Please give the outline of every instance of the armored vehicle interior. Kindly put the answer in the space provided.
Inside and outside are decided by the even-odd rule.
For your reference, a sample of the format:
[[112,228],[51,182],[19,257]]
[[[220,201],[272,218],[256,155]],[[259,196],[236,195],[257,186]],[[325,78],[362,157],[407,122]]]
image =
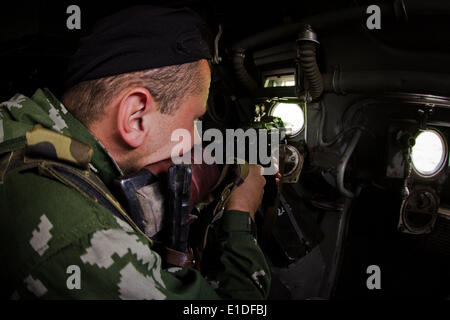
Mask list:
[[286,129],[281,141],[283,179],[275,195],[258,211],[259,241],[273,271],[273,283],[269,299],[319,299],[429,297],[444,299],[450,297],[450,185],[449,172],[450,106],[450,5],[448,1],[395,0],[389,1],[356,0],[278,1],[259,2],[190,0],[180,1],[77,2],[81,9],[81,29],[69,30],[66,26],[68,1],[25,1],[17,0],[0,11],[0,98],[5,101],[18,92],[31,96],[38,87],[47,87],[57,94],[62,94],[63,70],[80,37],[87,33],[97,19],[133,4],[149,3],[174,7],[187,6],[198,12],[203,19],[213,58],[211,62],[212,79],[207,112],[202,119],[204,128],[241,128],[274,116],[280,117]]

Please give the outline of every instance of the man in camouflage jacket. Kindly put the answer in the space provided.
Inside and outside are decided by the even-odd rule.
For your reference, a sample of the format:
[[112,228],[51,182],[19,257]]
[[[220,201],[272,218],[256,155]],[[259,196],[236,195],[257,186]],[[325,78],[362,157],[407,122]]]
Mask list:
[[[2,294],[14,299],[40,298],[45,299],[73,298],[78,299],[259,299],[267,297],[270,284],[270,272],[264,256],[250,230],[251,220],[261,200],[264,181],[256,166],[251,168],[249,176],[232,194],[223,215],[210,231],[214,247],[208,259],[209,264],[201,273],[193,268],[162,268],[161,257],[153,250],[147,237],[101,204],[73,187],[43,173],[44,167],[31,167],[27,170],[13,170],[13,157],[22,154],[21,163],[31,163],[28,155],[20,152],[25,149],[42,152],[41,157],[49,150],[49,156],[68,165],[96,174],[107,188],[112,188],[113,179],[125,173],[133,172],[149,164],[169,157],[173,144],[170,140],[170,132],[177,128],[193,131],[193,121],[204,113],[210,78],[209,66],[205,59],[197,57],[191,61],[154,68],[148,65],[136,72],[132,67],[107,75],[99,68],[89,67],[89,72],[79,76],[84,64],[76,68],[78,79],[73,82],[60,101],[47,89],[38,89],[31,98],[19,94],[0,104],[0,217]],[[157,18],[166,19],[170,12],[156,13],[152,21],[162,23]],[[75,269],[81,277],[74,287],[71,276]],[[127,11],[131,21],[139,21],[139,17],[131,18],[137,11]],[[100,27],[93,33],[98,35],[105,30]],[[108,57],[103,61],[114,62],[114,58]],[[81,51],[86,55],[86,41]],[[103,34],[100,38],[108,41],[108,36]],[[88,53],[94,55],[99,53],[94,50]],[[148,9],[139,8],[140,14]],[[97,74],[87,74],[95,69]],[[177,15],[186,14],[178,10]]]

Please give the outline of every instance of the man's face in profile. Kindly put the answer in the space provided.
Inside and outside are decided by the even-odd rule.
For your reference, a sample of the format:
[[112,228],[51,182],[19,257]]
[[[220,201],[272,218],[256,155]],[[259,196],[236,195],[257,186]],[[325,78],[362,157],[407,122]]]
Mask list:
[[200,117],[205,113],[211,79],[210,68],[207,60],[202,60],[198,76],[200,79],[200,90],[196,93],[186,97],[176,111],[171,114],[163,114],[159,112],[155,114],[152,122],[155,127],[146,138],[146,147],[143,154],[151,154],[145,164],[146,165],[162,160],[166,159],[171,157],[172,149],[181,142],[177,141],[171,141],[172,134],[175,130],[180,129],[187,130],[190,134],[191,139],[183,139],[183,153],[192,148],[194,141],[194,121]]

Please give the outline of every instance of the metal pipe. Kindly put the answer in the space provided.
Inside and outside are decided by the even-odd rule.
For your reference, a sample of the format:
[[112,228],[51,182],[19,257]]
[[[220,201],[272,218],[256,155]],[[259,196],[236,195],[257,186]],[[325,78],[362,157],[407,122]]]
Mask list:
[[[286,24],[266,30],[243,39],[234,44],[232,48],[235,51],[251,49],[260,45],[278,40],[282,38],[286,38],[291,36],[295,36],[303,27],[306,24],[313,26],[317,31],[329,27],[335,27],[358,21],[365,21],[367,14],[366,12],[367,6],[360,6],[358,7],[347,8],[335,11],[318,14],[310,17],[305,18],[298,22]],[[397,15],[396,11],[391,3],[379,4],[383,17],[393,16]]]
[[361,129],[357,128],[355,133],[350,143],[346,149],[343,155],[337,168],[337,175],[336,179],[338,189],[342,195],[348,198],[354,198],[354,193],[345,188],[344,181],[344,177],[347,165],[350,158],[360,138],[362,133]]
[[[335,28],[340,26],[357,22],[363,22],[367,17],[366,9],[367,5],[357,7],[347,8],[341,10],[319,14],[314,16],[303,19],[299,22],[284,25],[269,29],[241,40],[233,45],[232,49],[235,54],[233,60],[234,68],[238,74],[238,77],[248,89],[253,90],[257,87],[257,83],[248,73],[245,68],[244,63],[245,52],[260,45],[296,35],[302,28],[306,24],[313,26],[317,30],[323,30],[331,27]],[[447,1],[441,1],[425,2],[421,0],[397,0],[392,3],[384,3],[378,4],[383,15],[384,20],[404,21],[408,19],[412,16],[425,16],[430,15],[445,16],[450,14],[450,8]]]
[[324,91],[340,94],[351,93],[378,92],[395,92],[418,93],[445,95],[450,95],[450,74],[396,70],[362,71],[341,72],[336,70],[331,74],[324,74]]

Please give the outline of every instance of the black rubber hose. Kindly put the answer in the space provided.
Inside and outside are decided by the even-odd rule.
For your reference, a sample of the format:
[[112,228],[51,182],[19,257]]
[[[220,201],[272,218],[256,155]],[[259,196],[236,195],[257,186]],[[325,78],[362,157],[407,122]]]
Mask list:
[[245,57],[244,50],[236,50],[234,53],[233,60],[233,64],[235,73],[237,78],[245,87],[251,91],[257,89],[257,84],[255,80],[253,78],[247,71],[244,64]]
[[301,69],[309,83],[309,91],[313,101],[320,97],[324,89],[324,84],[323,79],[317,64],[316,53],[316,45],[314,42],[304,41],[299,41],[299,57]]

